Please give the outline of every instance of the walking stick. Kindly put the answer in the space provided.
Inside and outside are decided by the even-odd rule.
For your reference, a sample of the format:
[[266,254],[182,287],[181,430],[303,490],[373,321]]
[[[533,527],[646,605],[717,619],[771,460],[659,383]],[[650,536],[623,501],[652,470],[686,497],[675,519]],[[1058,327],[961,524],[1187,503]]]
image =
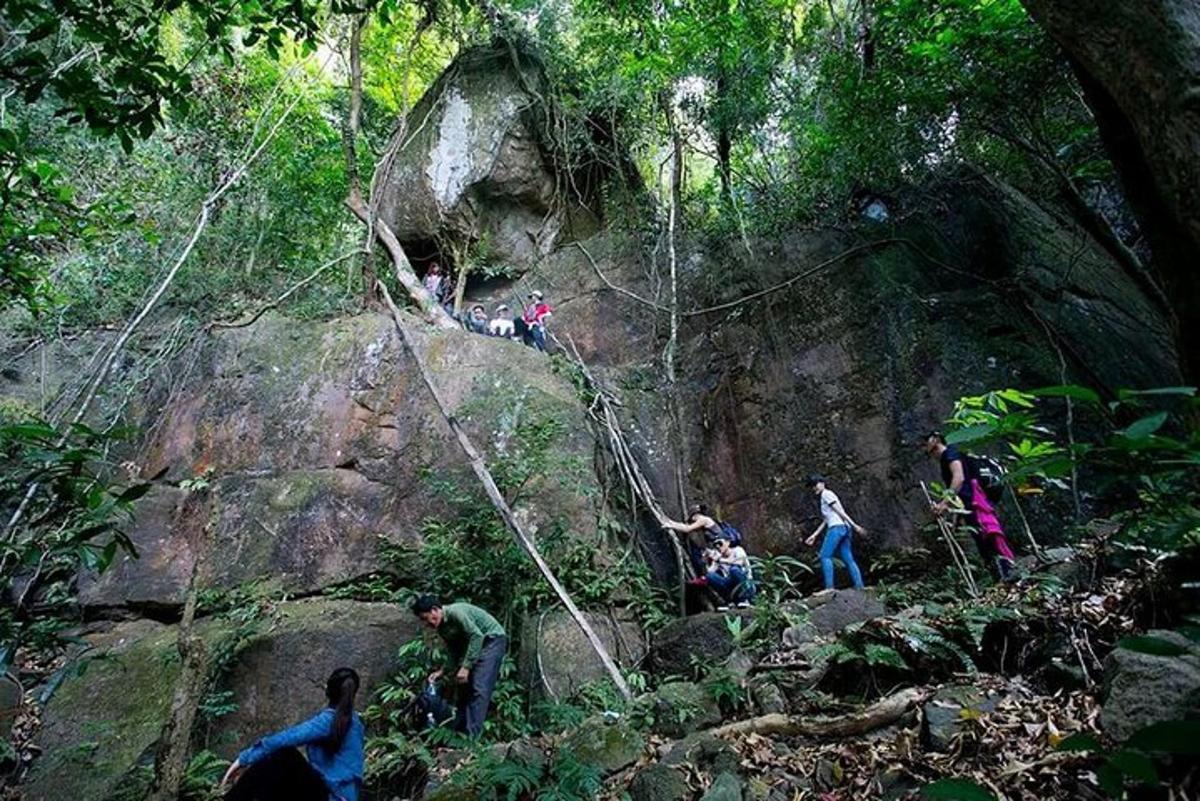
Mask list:
[[[979,591],[969,564],[968,558],[954,535],[953,528],[942,516],[935,516],[936,523],[943,538],[946,543],[956,567],[965,581],[969,594],[973,597],[979,596]],[[920,485],[930,506],[934,505],[932,497],[924,481],[920,481]]]

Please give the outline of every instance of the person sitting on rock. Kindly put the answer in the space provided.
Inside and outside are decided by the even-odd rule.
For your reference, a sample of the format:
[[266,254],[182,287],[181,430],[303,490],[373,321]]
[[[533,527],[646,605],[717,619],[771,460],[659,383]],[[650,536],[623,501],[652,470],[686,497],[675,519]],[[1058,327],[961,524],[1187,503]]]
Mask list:
[[[956,447],[948,445],[940,432],[932,431],[923,439],[923,448],[932,458],[938,458],[943,485],[962,502],[965,521],[971,528],[972,537],[985,564],[1000,580],[1007,583],[1017,580],[1014,553],[1000,524],[994,508],[977,477],[972,474],[971,460],[963,455]],[[933,505],[933,513],[939,517],[950,512],[950,501],[944,499]]]
[[512,339],[515,332],[515,325],[511,315],[509,306],[505,304],[501,304],[496,308],[494,316],[488,325],[488,335]]
[[707,580],[707,561],[705,551],[711,548],[718,538],[724,536],[722,528],[712,516],[708,505],[700,503],[689,507],[689,523],[682,523],[667,519],[663,524],[665,528],[687,535],[687,544],[693,567],[703,583]]
[[819,499],[822,523],[804,542],[811,547],[822,531],[827,531],[819,552],[825,589],[834,589],[834,571],[833,558],[835,553],[848,569],[854,588],[864,588],[862,575],[851,550],[851,530],[861,535],[866,531],[848,515],[837,495],[826,487],[826,479],[818,475],[808,476],[806,484]]
[[552,314],[552,309],[544,300],[543,292],[535,290],[528,295],[530,303],[525,307],[522,318],[525,325],[524,341],[526,345],[535,347],[543,353],[546,349],[545,327]]
[[[363,781],[364,753],[364,725],[354,709],[354,698],[360,686],[359,677],[353,669],[343,667],[336,670],[328,677],[325,690],[328,706],[307,721],[261,739],[240,753],[224,775],[221,784],[222,791],[233,781],[224,797],[226,801],[357,801]],[[308,760],[296,749],[305,746]]]
[[471,307],[470,312],[465,321],[466,326],[471,332],[479,334],[488,334],[488,322],[484,306],[477,304]]
[[448,660],[444,667],[431,673],[427,680],[434,684],[449,670],[463,691],[459,693],[454,729],[474,738],[481,734],[506,651],[507,639],[505,630],[495,618],[482,608],[465,602],[453,603],[443,606],[436,596],[425,594],[416,598],[411,607],[413,613],[440,636],[447,648]]
[[[756,592],[749,558],[745,550],[740,546],[732,546],[728,537],[721,535],[716,538],[713,549],[709,553],[706,577],[708,586],[714,589],[723,600],[740,608],[751,606]],[[719,611],[729,607],[718,607]]]

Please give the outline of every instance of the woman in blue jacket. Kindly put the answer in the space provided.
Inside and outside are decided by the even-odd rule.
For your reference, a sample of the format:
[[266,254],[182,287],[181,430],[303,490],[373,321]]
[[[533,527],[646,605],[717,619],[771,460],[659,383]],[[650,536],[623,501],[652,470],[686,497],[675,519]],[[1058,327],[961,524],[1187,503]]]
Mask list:
[[[229,768],[222,782],[223,789],[231,780],[235,782],[225,795],[226,801],[357,801],[362,782],[364,761],[364,726],[354,710],[354,699],[360,683],[357,673],[349,668],[339,668],[330,675],[326,684],[327,707],[305,722],[260,739],[241,753]],[[296,749],[305,745],[307,760]]]

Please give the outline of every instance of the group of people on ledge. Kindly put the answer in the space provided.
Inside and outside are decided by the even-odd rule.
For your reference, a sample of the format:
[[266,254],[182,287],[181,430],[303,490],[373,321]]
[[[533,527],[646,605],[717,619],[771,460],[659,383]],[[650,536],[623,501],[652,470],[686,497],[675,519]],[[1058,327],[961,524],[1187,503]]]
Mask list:
[[459,320],[466,329],[474,333],[518,341],[542,351],[546,351],[546,327],[553,313],[542,292],[538,290],[531,291],[527,297],[528,302],[518,315],[514,316],[509,306],[503,303],[496,306],[490,319],[483,304],[473,304],[465,314],[460,316],[455,313],[455,293],[451,279],[443,274],[439,265],[435,262],[429,266],[423,279],[423,286],[446,310],[453,317]]
[[[305,722],[258,740],[239,754],[222,779],[226,801],[359,801],[364,765],[364,725],[353,707],[361,680],[352,668],[337,668],[328,678],[325,689],[327,706]],[[496,618],[480,607],[464,602],[444,604],[434,595],[421,595],[414,600],[410,611],[443,640],[447,656],[445,664],[428,674],[424,691],[414,700],[420,717],[428,726],[448,726],[472,739],[481,735],[508,646],[506,631]],[[1014,556],[971,459],[947,443],[940,433],[934,430],[921,440],[923,449],[938,461],[948,497],[935,503],[931,511],[940,517],[951,514],[969,526],[982,557],[1003,582],[1014,579]],[[664,521],[665,528],[685,534],[696,574],[692,582],[712,589],[723,602],[721,608],[752,606],[756,594],[752,566],[737,528],[716,518],[706,505],[699,504],[689,508],[689,522]],[[853,556],[852,537],[866,530],[853,519],[823,475],[811,475],[805,483],[820,504],[821,524],[803,541],[811,547],[824,532],[819,554],[825,588],[834,587],[834,555],[845,565],[854,587],[863,588],[863,576]],[[442,686],[444,678],[451,677],[449,699]]]

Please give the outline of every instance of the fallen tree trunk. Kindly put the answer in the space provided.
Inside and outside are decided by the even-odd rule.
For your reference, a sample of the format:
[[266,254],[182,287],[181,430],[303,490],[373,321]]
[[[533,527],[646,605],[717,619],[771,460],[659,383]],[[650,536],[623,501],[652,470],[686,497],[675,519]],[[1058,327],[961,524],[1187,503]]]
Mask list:
[[772,734],[790,736],[829,737],[846,737],[864,734],[895,722],[901,718],[928,696],[928,690],[921,688],[907,688],[884,698],[857,712],[841,716],[794,716],[776,713],[727,724],[708,730],[707,734],[718,736],[757,734]]

